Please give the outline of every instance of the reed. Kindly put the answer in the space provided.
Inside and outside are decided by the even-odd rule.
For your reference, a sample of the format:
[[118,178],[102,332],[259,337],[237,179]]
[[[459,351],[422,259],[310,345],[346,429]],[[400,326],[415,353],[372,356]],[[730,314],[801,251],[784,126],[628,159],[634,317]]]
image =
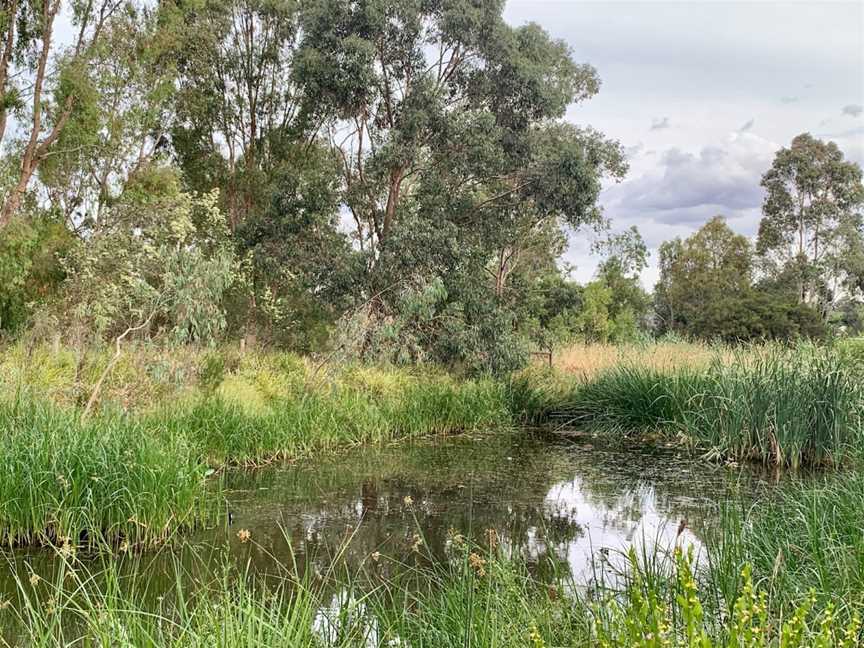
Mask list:
[[204,494],[204,478],[206,467],[194,458],[185,437],[157,437],[139,423],[109,414],[83,424],[77,414],[20,397],[11,403],[0,401],[0,537],[5,545],[54,544],[67,546],[71,550],[80,545],[93,549],[106,542],[130,545],[150,545],[164,541],[176,530],[206,522],[212,515]]
[[220,574],[198,574],[193,581],[177,562],[174,587],[164,598],[149,597],[139,569],[124,577],[117,561],[109,561],[97,572],[61,554],[54,579],[45,582],[17,572],[18,596],[4,604],[3,628],[7,642],[40,647],[63,645],[117,646],[189,646],[325,648],[365,648],[369,646],[417,646],[510,648],[593,645],[611,647],[731,648],[744,645],[765,648],[802,648],[814,646],[853,648],[861,641],[860,607],[843,617],[804,594],[787,615],[778,615],[766,603],[767,594],[747,563],[739,570],[740,592],[726,611],[707,606],[708,592],[693,565],[693,554],[678,548],[667,557],[650,559],[666,571],[647,574],[640,558],[631,551],[627,562],[628,578],[623,589],[596,589],[586,597],[563,569],[554,567],[540,580],[528,562],[498,546],[467,544],[456,535],[445,559],[431,564],[419,559],[406,569],[405,558],[378,556],[358,572],[345,575],[338,554],[322,579],[311,580],[295,573],[290,565],[265,582],[228,563]]
[[79,408],[61,407],[24,390],[0,401],[0,462],[0,540],[8,545],[65,544],[95,549],[101,544],[152,545],[163,541],[179,530],[212,521],[217,496],[207,492],[206,477],[228,464],[256,465],[279,459],[293,459],[353,445],[383,443],[425,435],[464,432],[507,426],[509,421],[502,385],[490,380],[460,381],[444,376],[414,376],[399,371],[365,370],[364,381],[355,376],[312,386],[295,374],[260,371],[238,375],[236,380],[186,402],[139,413],[126,413],[106,408],[84,421]]
[[667,437],[684,439],[716,457],[734,460],[756,460],[767,464],[795,466],[840,463],[859,454],[864,446],[862,419],[864,396],[855,374],[842,357],[830,349],[819,349],[808,345],[789,349],[775,348],[737,352],[734,362],[718,359],[704,366],[680,366],[671,371],[627,362],[604,371],[589,380],[569,378],[569,389],[561,388],[561,375],[548,381],[554,386],[534,385],[522,378],[517,378],[512,389],[515,407],[525,420],[542,421],[554,418],[576,426],[587,426],[623,434],[659,433]]

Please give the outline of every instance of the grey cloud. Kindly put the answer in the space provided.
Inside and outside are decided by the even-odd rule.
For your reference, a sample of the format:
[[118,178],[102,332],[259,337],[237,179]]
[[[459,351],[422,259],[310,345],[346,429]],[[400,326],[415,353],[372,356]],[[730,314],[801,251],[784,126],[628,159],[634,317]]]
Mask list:
[[668,117],[662,117],[653,119],[650,129],[651,131],[666,129],[670,127],[670,121]]
[[755,121],[756,120],[752,118],[740,127],[739,131],[741,132],[745,132],[751,130],[754,125]]
[[705,146],[696,154],[673,148],[664,151],[658,162],[658,171],[626,181],[607,190],[605,198],[608,213],[636,214],[640,213],[656,222],[671,224],[702,222],[716,213],[728,214],[759,210],[764,195],[760,184],[761,176],[771,163],[774,145],[754,135],[742,134],[723,146]]
[[842,114],[854,117],[857,117],[864,113],[864,106],[857,104],[850,104],[843,107]]
[[627,157],[631,159],[637,156],[644,151],[644,143],[640,142],[634,145],[625,147],[625,153]]
[[780,99],[781,103],[785,104],[789,104],[797,102],[800,98],[796,96],[785,96]]

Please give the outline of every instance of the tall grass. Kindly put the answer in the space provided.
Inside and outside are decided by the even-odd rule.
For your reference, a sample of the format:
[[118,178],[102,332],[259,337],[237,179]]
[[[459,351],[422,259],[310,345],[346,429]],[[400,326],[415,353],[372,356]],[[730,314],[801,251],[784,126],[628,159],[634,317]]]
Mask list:
[[159,543],[177,530],[209,521],[216,498],[206,493],[205,477],[227,464],[261,464],[278,459],[295,458],[363,443],[382,443],[424,435],[462,432],[506,426],[509,422],[502,384],[491,380],[460,381],[442,374],[415,375],[402,371],[352,367],[322,381],[312,381],[303,363],[282,357],[275,362],[258,362],[218,377],[191,397],[135,413],[103,406],[96,415],[83,420],[80,408],[57,405],[24,387],[15,394],[0,394],[0,542],[10,545],[65,544],[93,549],[104,543],[133,546]]
[[671,370],[629,363],[605,370],[589,380],[569,378],[569,389],[562,388],[562,377],[539,382],[535,387],[530,379],[518,379],[511,388],[514,412],[523,419],[541,421],[556,417],[573,425],[593,426],[626,434],[656,432],[683,437],[719,457],[738,460],[756,460],[775,465],[791,465],[837,463],[860,452],[864,444],[862,425],[864,398],[860,382],[841,356],[831,350],[803,346],[791,349],[768,348],[753,352],[739,352],[734,362],[716,360],[704,366],[683,365]]
[[758,576],[772,606],[777,610],[787,610],[811,593],[822,607],[833,605],[835,610],[847,616],[864,609],[864,474],[844,474],[822,477],[815,483],[808,481],[790,485],[745,513],[732,509],[725,511],[714,537],[708,542],[711,581],[716,584],[727,602],[732,601],[739,592],[729,574],[746,561],[753,565],[754,574]]
[[10,402],[0,402],[0,542],[11,546],[27,544],[63,544],[70,550],[82,544],[92,549],[104,542],[124,543],[130,546],[160,542],[176,529],[206,521],[211,514],[203,493],[205,467],[192,455],[187,438],[157,436],[136,422],[108,415],[83,423],[75,413],[36,403],[26,397]]
[[147,593],[140,572],[125,581],[116,562],[110,561],[97,573],[62,555],[58,556],[59,567],[52,581],[42,581],[18,572],[16,600],[4,604],[3,626],[8,642],[38,647],[65,645],[114,646],[192,646],[318,648],[366,648],[370,646],[529,648],[568,646],[715,648],[757,647],[802,648],[814,646],[853,648],[861,641],[860,608],[842,618],[805,595],[797,601],[791,614],[778,616],[765,604],[766,593],[745,564],[740,573],[740,592],[727,610],[711,609],[695,572],[691,553],[677,548],[664,563],[669,569],[662,574],[647,574],[636,554],[630,553],[628,584],[621,590],[598,590],[583,596],[565,571],[553,570],[541,581],[522,557],[510,556],[502,546],[468,545],[455,536],[445,561],[431,564],[418,560],[407,570],[403,559],[398,559],[399,575],[391,575],[388,556],[373,556],[360,572],[345,575],[336,563],[320,581],[298,576],[289,566],[264,583],[238,568],[212,577],[205,575],[194,585],[178,565],[174,589],[158,599]]

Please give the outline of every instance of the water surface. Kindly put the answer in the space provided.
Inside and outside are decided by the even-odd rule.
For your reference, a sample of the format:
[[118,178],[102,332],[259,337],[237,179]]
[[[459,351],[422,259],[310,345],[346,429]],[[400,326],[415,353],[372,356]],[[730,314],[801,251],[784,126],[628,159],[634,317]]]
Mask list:
[[[227,469],[214,484],[214,497],[223,498],[227,523],[189,535],[180,548],[175,544],[146,554],[122,556],[122,569],[156,604],[175,588],[178,564],[192,592],[220,577],[226,564],[240,565],[243,573],[264,576],[298,571],[314,579],[326,579],[336,556],[349,572],[371,572],[384,578],[420,562],[445,560],[448,546],[460,537],[487,544],[491,536],[506,551],[523,557],[539,579],[552,571],[569,570],[578,587],[592,587],[600,561],[606,566],[635,543],[692,544],[699,551],[706,533],[717,526],[719,509],[725,504],[745,505],[771,484],[760,472],[746,468],[730,468],[696,461],[675,448],[610,447],[586,434],[566,438],[522,432],[428,439],[381,448],[358,448],[316,459],[249,470]],[[56,577],[58,561],[48,549],[6,552],[7,567],[0,576],[0,598],[14,601],[16,594],[15,571],[22,583],[34,572],[49,580]],[[88,564],[97,573],[98,559]]]

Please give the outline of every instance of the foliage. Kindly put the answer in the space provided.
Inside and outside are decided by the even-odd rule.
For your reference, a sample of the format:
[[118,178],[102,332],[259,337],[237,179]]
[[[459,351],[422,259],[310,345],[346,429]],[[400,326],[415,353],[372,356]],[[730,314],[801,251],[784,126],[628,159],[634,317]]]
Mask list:
[[58,290],[64,279],[64,272],[59,258],[66,254],[74,244],[73,239],[62,223],[45,214],[25,218],[16,218],[4,229],[0,244],[0,331],[13,332],[28,324],[34,308],[56,299]]
[[[656,575],[631,552],[624,591],[599,590],[597,601],[581,597],[571,576],[553,569],[549,579],[538,579],[523,556],[510,556],[491,538],[486,544],[472,544],[454,529],[446,555],[428,566],[420,533],[413,567],[394,575],[391,562],[405,568],[404,559],[374,553],[358,572],[347,572],[339,557],[352,549],[348,539],[321,578],[298,575],[296,564],[281,565],[266,582],[228,564],[218,569],[196,564],[196,585],[190,583],[179,564],[173,569],[176,588],[156,605],[148,601],[146,583],[136,558],[110,560],[97,570],[60,554],[55,577],[46,581],[19,573],[15,575],[19,592],[10,629],[36,647],[80,642],[115,646],[118,636],[131,645],[190,646],[283,646],[287,648],[359,648],[372,645],[529,647],[595,645],[611,648],[649,647],[696,648],[853,648],[861,638],[860,611],[842,619],[831,606],[818,608],[811,594],[796,598],[788,615],[778,614],[768,608],[765,589],[754,578],[747,562],[740,570],[741,589],[726,613],[710,608],[710,591],[700,586],[691,551],[676,547],[670,557],[653,557],[672,564]],[[259,548],[254,539],[247,539],[251,552]],[[129,562],[136,576],[124,577]]]
[[728,618],[718,631],[713,628],[714,620],[707,616],[695,579],[693,554],[678,547],[674,550],[674,573],[669,576],[669,595],[646,579],[646,570],[638,561],[635,552],[630,553],[630,574],[633,582],[627,588],[623,602],[613,597],[597,608],[597,644],[605,648],[629,646],[689,648],[766,648],[777,646],[784,648],[819,646],[827,648],[850,648],[857,644],[861,628],[861,619],[856,614],[846,625],[837,620],[832,607],[813,613],[814,600],[806,595],[798,599],[799,603],[788,618],[775,619],[767,610],[767,592],[758,588],[754,581],[749,564],[742,569],[740,594],[730,605]]
[[[95,416],[82,421],[80,405],[57,406],[48,399],[51,387],[27,383],[29,366],[0,374],[7,397],[0,398],[0,449],[6,461],[0,484],[0,540],[10,544],[83,544],[95,549],[104,544],[151,544],[164,541],[177,531],[213,519],[204,476],[227,464],[257,465],[279,459],[292,459],[363,443],[381,443],[419,436],[501,428],[510,424],[502,385],[492,380],[458,381],[441,374],[345,367],[335,376],[321,375],[294,356],[279,354],[235,358],[228,354],[218,357],[209,351],[195,368],[201,385],[190,395],[188,384],[196,375],[188,370],[173,396],[153,386],[157,402],[120,414],[121,402],[105,402]],[[39,373],[53,368],[60,383],[75,378],[75,359],[57,359]],[[131,372],[123,377],[126,382],[156,382],[156,376]],[[17,358],[18,362],[47,362],[42,353]],[[121,386],[108,393],[129,393]],[[153,359],[144,368],[152,372]]]
[[864,283],[864,211],[864,188],[860,166],[847,160],[834,142],[825,143],[806,133],[794,138],[790,147],[778,151],[771,167],[762,178],[762,185],[767,191],[763,207],[763,218],[760,224],[757,252],[767,262],[771,274],[788,274],[797,301],[815,306],[825,318],[842,290],[856,294]]
[[124,197],[98,226],[86,245],[75,248],[67,259],[67,297],[72,315],[79,321],[86,322],[98,334],[116,335],[126,329],[150,325],[153,331],[163,330],[176,342],[192,340],[208,343],[214,341],[226,325],[221,299],[234,278],[235,262],[222,215],[217,206],[217,194],[196,196],[180,191],[173,169],[154,168],[143,171],[127,189]]
[[[797,602],[811,597],[816,605],[824,609],[832,606],[835,614],[848,619],[864,608],[864,543],[860,532],[862,521],[862,503],[864,479],[860,473],[814,475],[810,480],[793,483],[766,497],[762,505],[744,513],[731,509],[723,512],[720,530],[708,541],[709,578],[721,583],[726,565],[751,562],[755,575],[762,583],[773,611],[792,610]],[[738,594],[740,583],[723,594],[727,599]]]
[[798,303],[793,296],[766,281],[753,285],[754,263],[752,247],[745,237],[733,233],[721,216],[708,221],[694,236],[683,241],[679,239],[664,243],[660,249],[660,279],[655,290],[655,306],[660,322],[660,331],[679,331],[703,339],[720,339],[730,342],[761,340],[825,337],[825,329],[816,310],[806,304]]
[[737,356],[728,364],[719,359],[710,364],[663,369],[625,362],[586,380],[571,379],[569,386],[545,392],[542,380],[535,388],[541,392],[533,397],[523,393],[528,386],[522,385],[520,402],[530,402],[535,409],[522,414],[530,420],[544,420],[551,414],[572,424],[586,425],[621,433],[658,433],[682,437],[702,448],[709,456],[734,460],[758,460],[771,465],[791,465],[837,463],[856,457],[862,438],[862,394],[855,374],[836,353],[801,345],[790,350],[768,348]]

